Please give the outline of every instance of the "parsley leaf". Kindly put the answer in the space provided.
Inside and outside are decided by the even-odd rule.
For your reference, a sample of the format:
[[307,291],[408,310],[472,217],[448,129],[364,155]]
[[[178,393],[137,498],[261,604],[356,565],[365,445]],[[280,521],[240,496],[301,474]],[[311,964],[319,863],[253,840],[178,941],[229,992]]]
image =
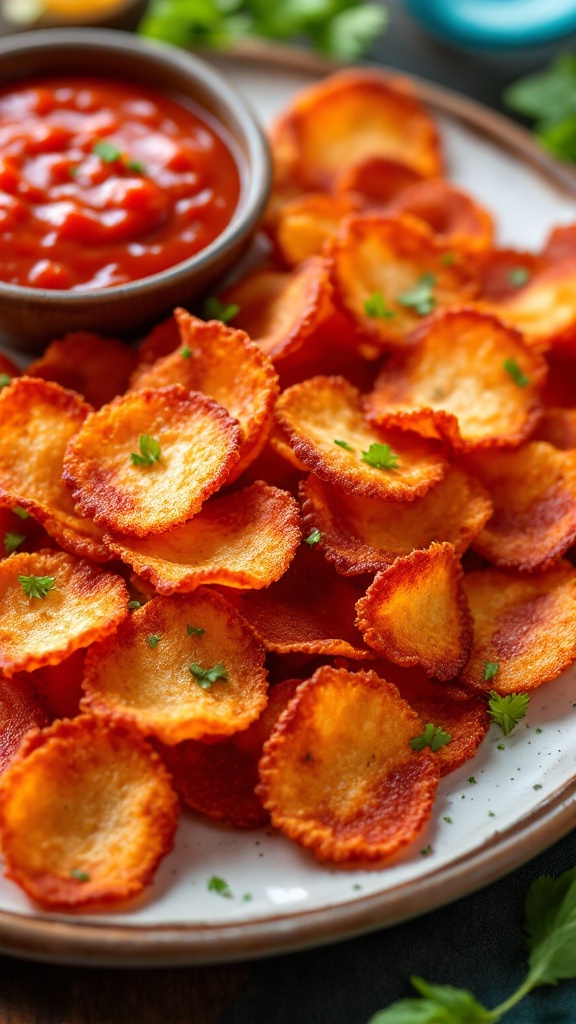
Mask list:
[[514,356],[503,360],[503,367],[507,373],[511,376],[514,381],[519,387],[524,388],[530,385],[530,378],[525,375]]
[[140,434],[139,441],[140,454],[131,453],[130,458],[133,465],[151,467],[154,462],[158,462],[161,456],[161,448],[158,441],[146,434]]
[[200,665],[196,663],[191,663],[188,669],[202,689],[210,689],[212,684],[218,680],[227,681],[228,675],[226,668],[221,662],[211,668],[205,669]]
[[239,306],[235,304],[227,304],[223,303],[215,296],[211,296],[206,299],[204,306],[205,315],[210,319],[215,319],[227,324],[236,317],[240,310]]
[[566,53],[558,56],[550,66],[515,82],[504,93],[504,101],[512,110],[535,121],[535,134],[545,148],[559,158],[572,162],[576,161],[576,56]]
[[223,879],[217,876],[213,876],[208,880],[207,887],[208,891],[213,891],[226,898],[232,898],[232,892],[228,883]]
[[122,152],[112,143],[105,139],[101,139],[94,143],[91,151],[96,155],[105,163],[111,163],[119,161],[122,159]]
[[530,954],[528,982],[531,987],[544,984],[553,984],[560,980],[576,977],[576,867],[554,879],[548,876],[541,876],[535,880],[528,892],[525,909],[525,927]]
[[415,750],[419,751],[429,746],[434,752],[451,741],[451,736],[440,727],[435,727],[432,723],[428,723],[422,735],[414,737],[410,740],[410,747]]
[[186,359],[190,359],[193,355],[192,349],[188,346],[185,346],[180,350],[180,354],[182,358]]
[[304,543],[311,547],[321,542],[322,540],[322,535],[318,528],[314,527],[306,538],[304,538]]
[[126,169],[130,170],[142,175],[146,175],[146,167],[143,162],[137,160],[129,159],[125,159],[123,162]]
[[343,440],[334,439],[334,443],[345,450],[353,452],[355,449],[347,442]]
[[362,452],[362,460],[375,468],[382,469],[394,469],[398,467],[399,456],[392,450],[388,444],[372,443],[367,452]]
[[484,670],[483,679],[484,681],[488,681],[495,677],[499,670],[499,662],[486,662]]
[[489,697],[489,713],[493,721],[502,728],[504,735],[508,735],[516,725],[526,714],[530,699],[528,694],[515,693],[502,696],[491,690]]
[[71,869],[70,876],[75,879],[82,882],[86,882],[90,880],[90,875],[86,872],[82,870],[78,869]]
[[18,575],[18,581],[22,587],[24,594],[31,599],[37,598],[44,599],[50,591],[55,590],[55,577],[47,576],[41,577],[33,575],[28,576],[22,575]]
[[424,999],[406,999],[396,1003],[371,1018],[370,1024],[465,1024],[487,1024],[497,1019],[487,1010],[467,991],[449,986],[428,984],[422,978],[412,977],[411,982],[414,988],[423,995]]
[[147,642],[151,649],[155,649],[160,641],[161,637],[161,634],[151,634],[146,637]]
[[187,635],[189,636],[196,635],[201,637],[205,634],[205,629],[201,627],[194,627],[188,624],[187,625]]
[[381,291],[377,291],[364,301],[364,311],[367,316],[371,318],[386,319],[393,319],[397,314],[394,310],[389,309],[383,296]]
[[518,266],[510,269],[508,275],[509,283],[516,287],[521,287],[527,283],[530,278],[530,274],[527,268],[522,266]]
[[3,539],[4,548],[8,554],[15,552],[18,548],[26,539],[26,535],[10,532],[6,532]]
[[415,311],[419,316],[426,316],[432,312],[436,305],[436,299],[432,290],[436,282],[436,275],[429,273],[425,273],[420,277],[412,288],[406,289],[399,294],[396,301],[400,304]]
[[9,374],[1,373],[0,376],[0,391],[11,384],[12,378]]
[[23,520],[30,518],[30,513],[20,506],[15,506],[12,510],[13,513]]
[[137,600],[133,600],[128,603],[128,609],[132,611],[142,607],[142,602],[141,602]]

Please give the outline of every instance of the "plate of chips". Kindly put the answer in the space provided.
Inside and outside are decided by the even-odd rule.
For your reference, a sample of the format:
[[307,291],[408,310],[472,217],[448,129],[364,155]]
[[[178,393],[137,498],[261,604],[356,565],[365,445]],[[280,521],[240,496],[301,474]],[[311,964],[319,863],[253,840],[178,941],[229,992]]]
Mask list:
[[461,97],[370,68],[330,74],[311,59],[254,55],[217,58],[271,129],[275,185],[255,248],[204,307],[177,311],[135,347],[83,333],[56,340],[24,371],[3,355],[0,400],[0,502],[5,557],[0,560],[1,743],[0,828],[5,876],[0,883],[0,947],[7,952],[71,962],[162,965],[255,957],[346,937],[424,912],[491,881],[552,843],[572,827],[576,797],[576,568],[576,399],[576,176],[542,154],[522,130]]

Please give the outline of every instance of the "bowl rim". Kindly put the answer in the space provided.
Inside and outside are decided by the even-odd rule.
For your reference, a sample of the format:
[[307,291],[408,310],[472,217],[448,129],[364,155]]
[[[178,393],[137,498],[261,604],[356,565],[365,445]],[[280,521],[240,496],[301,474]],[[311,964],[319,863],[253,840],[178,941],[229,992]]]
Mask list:
[[[5,57],[24,56],[33,58],[34,54],[59,50],[74,53],[103,50],[120,56],[137,53],[153,66],[175,69],[192,80],[200,82],[204,91],[212,95],[221,107],[228,111],[238,126],[246,152],[245,170],[240,166],[242,185],[238,202],[231,219],[220,234],[203,249],[184,260],[153,274],[117,285],[96,289],[46,289],[0,281],[0,302],[18,299],[31,304],[63,308],[80,304],[89,308],[102,302],[136,298],[158,288],[176,287],[188,280],[192,271],[204,272],[221,259],[223,252],[237,247],[256,225],[264,211],[272,183],[272,164],[268,143],[255,115],[246,100],[235,91],[224,75],[200,57],[167,43],[148,40],[120,30],[84,27],[38,29],[0,40],[0,65]],[[32,71],[13,82],[33,77],[36,72]],[[217,123],[221,119],[208,111]]]

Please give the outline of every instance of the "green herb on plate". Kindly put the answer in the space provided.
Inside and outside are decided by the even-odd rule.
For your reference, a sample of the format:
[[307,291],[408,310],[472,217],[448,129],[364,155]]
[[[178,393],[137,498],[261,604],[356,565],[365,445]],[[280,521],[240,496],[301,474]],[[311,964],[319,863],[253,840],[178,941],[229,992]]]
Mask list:
[[535,135],[544,147],[556,157],[569,162],[576,162],[576,56],[566,53],[558,56],[550,65],[515,82],[506,89],[503,98],[506,105],[515,112],[535,122],[534,129]]

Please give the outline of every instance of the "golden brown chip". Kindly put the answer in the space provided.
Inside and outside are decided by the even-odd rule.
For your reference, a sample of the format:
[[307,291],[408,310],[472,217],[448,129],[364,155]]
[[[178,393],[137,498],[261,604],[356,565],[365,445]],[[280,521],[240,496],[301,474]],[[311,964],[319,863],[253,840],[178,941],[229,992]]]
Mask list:
[[331,272],[335,303],[340,304],[367,337],[380,348],[405,347],[408,333],[433,311],[462,304],[475,295],[476,285],[469,267],[460,259],[454,261],[451,249],[433,235],[430,229],[420,221],[407,215],[389,216],[377,213],[369,213],[349,217],[330,244],[327,257]]
[[311,256],[321,254],[326,240],[336,234],[343,218],[361,207],[360,200],[351,194],[333,195],[320,193],[304,194],[284,205],[278,216],[275,239],[282,258],[288,266],[295,267]]
[[0,831],[6,875],[20,885],[40,906],[62,910],[93,903],[114,903],[136,896],[151,880],[161,859],[171,850],[178,817],[178,800],[160,757],[137,732],[115,723],[99,721],[84,716],[71,721],[61,721],[31,737],[0,783]]
[[475,253],[484,251],[492,246],[494,234],[493,220],[489,212],[465,192],[444,179],[438,178],[419,182],[404,190],[388,204],[387,211],[396,214],[409,214],[424,222],[448,245],[452,246],[457,251],[449,255],[453,261],[458,261],[458,250],[465,252]]
[[545,352],[567,338],[573,339],[576,329],[576,257],[549,266],[533,275],[523,288],[517,289],[515,293],[492,305],[493,310],[504,321],[522,332],[527,344],[536,351]]
[[338,194],[354,193],[362,197],[365,207],[384,207],[409,187],[423,180],[423,176],[413,168],[400,161],[383,157],[368,157],[368,158],[345,168],[336,180],[335,187]]
[[268,694],[268,702],[258,719],[245,730],[234,734],[231,741],[240,751],[250,755],[257,762],[261,756],[263,746],[271,734],[279,717],[293,697],[302,680],[297,678],[285,679],[271,687]]
[[110,555],[103,542],[103,533],[97,525],[77,511],[69,492],[62,482],[63,459],[67,444],[76,435],[90,411],[90,407],[75,393],[65,390],[56,384],[22,376],[0,392],[0,500],[5,505],[22,507],[43,525],[44,529],[66,550],[81,557],[88,557],[97,562],[110,561]]
[[46,708],[33,684],[32,677],[23,673],[11,679],[0,675],[0,775],[5,772],[17,752],[24,737],[31,729],[45,727],[49,721]]
[[52,720],[56,718],[75,718],[79,713],[80,700],[83,694],[81,685],[84,672],[85,649],[79,649],[63,661],[56,665],[45,666],[31,674],[30,678],[40,694],[46,706]]
[[320,257],[313,257],[291,272],[262,269],[257,270],[249,274],[225,293],[222,302],[239,306],[239,311],[234,318],[234,326],[242,330],[274,361],[281,359],[300,348],[328,314],[331,291],[326,265]]
[[337,74],[300,92],[272,128],[272,147],[281,163],[304,190],[330,191],[336,181],[348,167],[372,157],[383,157],[401,161],[426,177],[442,175],[442,161],[439,137],[433,120],[418,100],[411,84],[403,79],[391,78],[378,71],[356,69]]
[[180,332],[175,317],[171,315],[153,328],[138,347],[136,351],[138,368],[147,368],[160,359],[172,352],[181,345]]
[[266,442],[272,423],[272,413],[275,399],[278,393],[278,378],[271,361],[243,332],[228,327],[220,321],[203,321],[178,308],[175,314],[181,337],[181,344],[176,351],[160,359],[150,367],[139,368],[133,376],[131,389],[158,388],[178,384],[190,391],[202,392],[215,400],[239,423],[243,434],[240,458],[228,477],[228,483],[237,478],[257,456]]
[[241,431],[236,421],[212,399],[198,392],[187,392],[180,384],[164,388],[143,390],[122,396],[92,415],[66,448],[63,477],[82,512],[112,530],[141,537],[162,532],[191,518],[201,507],[204,501],[224,483],[237,461],[241,443]]
[[113,633],[127,613],[128,591],[122,579],[72,555],[54,551],[43,551],[33,554],[16,554],[0,563],[0,668],[8,677],[23,669],[31,671],[45,665],[56,665],[77,650]]
[[397,558],[393,564],[379,573],[363,598],[357,604],[357,625],[367,644],[388,660],[404,666],[420,665],[428,675],[443,680],[453,679],[468,661],[472,640],[472,626],[462,587],[462,571],[453,547],[450,543],[434,543],[427,549]]
[[157,736],[162,742],[172,745],[187,739],[200,739],[204,737],[225,737],[248,726],[260,714],[266,703],[267,684],[263,650],[247,624],[231,604],[218,594],[202,588],[193,594],[154,598],[123,622],[115,635],[103,643],[93,645],[86,656],[83,709],[99,715],[111,715],[135,723],[142,732]]
[[297,502],[286,492],[259,481],[244,489],[210,501],[192,520],[165,533],[140,539],[111,534],[105,538],[110,549],[162,594],[194,591],[199,585],[217,583],[240,589],[260,589],[280,578],[289,566],[301,538]]
[[438,447],[413,434],[394,429],[384,431],[370,425],[364,416],[358,391],[342,377],[316,377],[293,386],[283,393],[278,400],[275,414],[278,425],[299,462],[321,479],[338,486],[348,493],[376,499],[407,501],[421,496],[444,477],[446,462]]
[[542,358],[525,347],[520,334],[486,313],[473,309],[460,309],[437,314],[414,333],[410,349],[386,363],[367,402],[368,419],[386,429],[412,429],[427,437],[442,439],[458,450],[468,450],[517,444],[529,436],[542,411],[538,390],[547,369]]
[[424,730],[418,715],[403,701],[396,687],[370,672],[353,673],[324,666],[309,680],[300,686],[266,744],[260,766],[259,794],[276,827],[313,852],[319,859],[358,865],[380,863],[416,838],[429,819],[439,777],[439,763],[430,750],[411,750],[410,741]]
[[576,409],[570,408],[569,409],[553,407],[545,409],[533,435],[533,439],[547,442],[556,448],[567,451],[576,448]]
[[576,452],[563,452],[544,442],[534,441],[512,451],[494,452],[478,455],[472,461],[472,469],[490,493],[494,506],[494,513],[474,542],[474,549],[489,561],[500,567],[529,571],[546,568],[567,551],[576,540]]
[[576,571],[569,563],[562,561],[546,571],[527,576],[489,569],[471,573],[464,577],[464,588],[474,622],[474,640],[470,660],[461,674],[461,681],[480,691],[494,690],[502,694],[527,691],[555,678],[576,659]]
[[378,501],[349,494],[310,475],[300,486],[305,536],[315,526],[322,535],[322,550],[324,555],[343,576],[377,572],[393,562],[400,555],[407,555],[415,549],[427,548],[433,540],[450,542],[459,556],[466,550],[492,513],[492,505],[487,493],[474,477],[455,466],[449,467],[443,480],[428,491],[422,498],[406,503]]
[[543,258],[533,253],[509,248],[505,249],[496,248],[484,253],[477,263],[479,282],[479,296],[483,299],[498,301],[517,295],[518,291],[526,285],[534,275],[538,273],[545,265]]
[[80,394],[95,408],[99,408],[126,390],[129,378],[136,361],[136,352],[121,341],[88,332],[76,332],[51,342],[41,358],[27,367],[26,374],[31,377],[53,381]]
[[[0,558],[9,558],[14,551],[23,552],[29,552],[58,547],[54,539],[47,534],[43,527],[25,510],[13,505],[12,501],[0,496]],[[13,512],[14,506],[19,511]]]

